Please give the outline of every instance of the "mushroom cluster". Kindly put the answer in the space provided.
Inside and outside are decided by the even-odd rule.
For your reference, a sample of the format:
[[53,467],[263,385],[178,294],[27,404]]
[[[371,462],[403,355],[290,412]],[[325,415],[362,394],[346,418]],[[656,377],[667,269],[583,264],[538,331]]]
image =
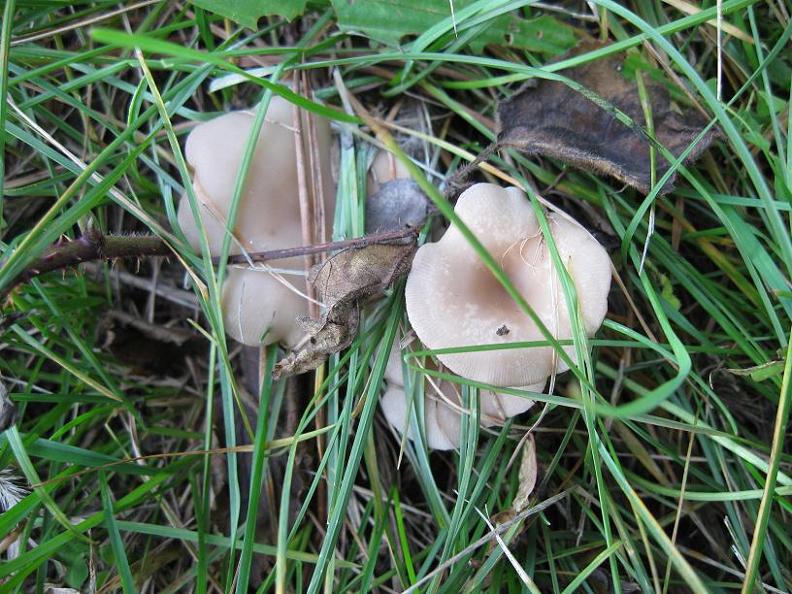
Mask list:
[[[463,407],[459,384],[441,379],[427,376],[415,393],[424,395],[422,414],[425,444],[432,449],[445,450],[459,448],[461,417],[468,412]],[[387,421],[402,434],[406,432],[409,438],[415,440],[416,436],[410,421],[411,412],[417,415],[417,411],[411,410],[411,397],[407,394],[404,371],[402,365],[402,353],[397,341],[391,351],[385,373],[386,389],[379,402]],[[486,427],[503,424],[506,419],[527,411],[533,404],[533,400],[513,395],[481,390],[479,394],[480,410],[480,424]],[[546,384],[544,380],[535,384],[522,387],[525,391],[540,392]],[[428,359],[425,366],[433,371],[437,369]],[[422,379],[421,375],[415,374],[414,379]]]
[[[476,184],[461,194],[454,211],[495,259],[553,337],[561,341],[572,337],[569,307],[577,308],[586,334],[591,337],[600,326],[607,312],[607,297],[610,287],[610,259],[604,248],[580,225],[555,214],[548,214],[550,232],[561,259],[574,284],[577,302],[568,304],[547,244],[532,206],[520,189],[513,187],[505,188],[492,184]],[[451,226],[438,242],[425,244],[417,251],[406,285],[406,302],[409,321],[416,334],[427,348],[431,350],[545,340],[537,325],[513,300],[456,227]],[[437,359],[452,372],[464,378],[500,387],[523,386],[529,391],[541,391],[550,376],[569,369],[550,345],[531,348],[512,348],[437,355]],[[435,391],[427,390],[424,418],[428,446],[438,449],[457,447],[460,409],[451,389],[440,382]],[[481,390],[481,412],[496,410],[505,413],[494,417],[500,420],[527,410],[530,400],[511,396],[504,407],[504,396]],[[395,412],[385,414],[402,433],[407,427],[407,405],[395,405],[396,397],[392,392],[383,399]],[[443,436],[433,439],[428,437],[436,425],[442,429]],[[565,350],[574,361],[574,348],[568,345]],[[457,415],[457,421],[443,420],[448,415]],[[389,391],[400,385],[391,379]]]
[[392,154],[384,150],[380,150],[375,155],[371,164],[367,186],[367,192],[369,196],[375,194],[380,190],[382,185],[394,180],[410,178],[410,174],[406,166]]
[[[259,135],[238,207],[230,253],[239,254],[292,247],[302,243],[297,152],[297,132],[293,125],[294,105],[277,96],[272,98]],[[224,284],[222,304],[226,332],[240,343],[253,346],[280,342],[293,347],[303,335],[295,323],[297,316],[307,315],[307,300],[301,292],[304,285],[304,267],[301,258],[278,260],[277,267],[231,266]],[[256,116],[247,110],[225,114],[195,127],[188,137],[185,150],[186,158],[193,171],[193,188],[199,204],[199,215],[206,231],[211,255],[219,255],[226,232],[228,214],[245,147]],[[326,212],[332,212],[335,196],[330,169],[330,127],[326,119],[315,117],[315,153],[310,152],[307,139],[308,113],[300,112],[303,122],[302,147],[306,160],[304,185],[313,205],[324,199]],[[178,221],[187,239],[196,251],[200,250],[199,227],[186,197],[181,200],[178,210]],[[318,163],[310,163],[311,154],[319,154]]]

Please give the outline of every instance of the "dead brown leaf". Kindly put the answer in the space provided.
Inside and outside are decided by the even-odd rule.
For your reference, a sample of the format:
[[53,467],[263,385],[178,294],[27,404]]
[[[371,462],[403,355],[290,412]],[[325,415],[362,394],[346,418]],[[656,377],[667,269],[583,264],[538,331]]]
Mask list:
[[[641,130],[646,121],[636,85],[621,75],[622,60],[616,56],[591,62],[562,72],[631,118],[635,125],[630,126],[617,120],[613,113],[561,82],[542,79],[499,104],[498,111],[499,130],[498,145],[514,147],[531,155],[547,155],[570,165],[594,172],[608,174],[647,194],[651,189],[650,140]],[[646,85],[651,107],[655,139],[677,157],[687,148],[706,125],[706,119],[692,109],[680,114],[673,110],[667,92],[661,85],[651,83]],[[695,161],[719,134],[713,127],[691,152],[686,162]],[[656,150],[656,175],[658,180],[669,168],[670,163]],[[675,172],[661,190],[661,194],[671,191],[676,176]]]
[[6,388],[2,381],[0,381],[0,431],[4,431],[16,423],[17,413],[15,405],[8,395],[7,389]]
[[537,483],[538,469],[535,440],[532,434],[528,435],[522,447],[522,455],[518,477],[518,489],[512,502],[511,507],[495,514],[492,518],[493,524],[502,524],[512,519],[527,508]]
[[387,288],[408,271],[416,248],[414,242],[407,244],[375,244],[339,252],[314,269],[310,279],[317,291],[317,297],[327,308],[321,320],[303,318],[297,321],[309,333],[310,338],[303,348],[290,354],[276,364],[273,374],[275,378],[298,374],[314,369],[323,363],[329,355],[338,352],[350,345],[358,330],[361,307],[366,303],[381,296]]
[[522,458],[518,475],[519,481],[518,491],[513,501],[512,507],[516,515],[528,507],[529,500],[534,491],[537,482],[538,470],[535,440],[533,435],[529,434],[523,446]]

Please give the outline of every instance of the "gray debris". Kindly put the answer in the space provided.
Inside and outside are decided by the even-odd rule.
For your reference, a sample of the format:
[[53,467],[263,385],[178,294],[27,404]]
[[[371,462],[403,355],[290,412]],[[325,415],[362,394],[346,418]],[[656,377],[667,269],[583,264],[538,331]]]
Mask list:
[[401,230],[408,226],[418,226],[423,223],[429,212],[430,202],[426,196],[415,181],[411,179],[397,179],[381,184],[379,191],[368,198],[366,206],[366,234]]

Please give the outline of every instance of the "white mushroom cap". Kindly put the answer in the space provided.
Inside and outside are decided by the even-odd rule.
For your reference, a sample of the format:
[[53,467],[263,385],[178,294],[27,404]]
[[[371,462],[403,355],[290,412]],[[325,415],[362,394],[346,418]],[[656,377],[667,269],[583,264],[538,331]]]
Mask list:
[[[235,267],[229,267],[223,287],[222,303],[225,331],[230,336],[239,342],[251,346],[263,345],[279,342],[291,346],[295,345],[304,337],[304,332],[295,322],[296,318],[307,314],[306,300],[295,292],[296,289],[304,290],[303,278],[290,275],[278,275],[264,270]],[[291,263],[291,267],[301,266],[299,259],[284,260]]]
[[[257,143],[239,205],[230,253],[255,252],[298,246],[303,243],[301,227],[295,136],[292,104],[277,96],[272,98]],[[228,213],[244,151],[255,117],[252,112],[241,111],[228,113],[196,127],[188,137],[185,150],[187,161],[194,171],[193,184],[202,221],[206,229],[210,252],[216,256],[222,246]],[[231,268],[224,286],[223,306],[226,331],[233,338],[249,346],[283,341],[292,347],[303,334],[295,327],[295,315],[307,315],[307,301],[297,292],[303,290],[304,281],[299,276],[283,275],[281,281],[268,271]],[[320,160],[321,182],[327,213],[332,213],[335,195],[330,168],[330,129],[326,119],[315,118],[316,138]],[[178,220],[193,249],[200,250],[199,231],[188,200],[183,197],[178,210]],[[302,258],[273,262],[277,268],[304,271]],[[307,187],[309,194],[313,189],[308,162],[307,127],[303,125],[303,143],[305,148]],[[285,282],[296,286],[291,290]]]
[[[457,228],[452,225],[438,242],[424,245],[417,251],[406,285],[406,306],[411,325],[422,342],[431,349],[545,340],[538,328],[513,300],[476,254]],[[455,212],[500,264],[515,286],[556,339],[571,339],[571,327],[563,290],[532,206],[519,188],[505,188],[492,184],[476,184],[459,196]],[[576,288],[582,320],[587,335],[592,336],[605,318],[611,277],[609,256],[602,246],[581,226],[551,213],[548,217],[552,236]],[[549,375],[568,369],[549,346],[543,347],[437,355],[440,361],[460,376],[498,386],[526,385],[544,381]],[[564,348],[572,356],[573,346]]]
[[369,172],[369,177],[367,189],[367,193],[371,195],[377,192],[382,184],[398,179],[404,179],[411,178],[411,174],[405,165],[391,153],[385,150],[380,150],[376,154],[372,162]]
[[[424,433],[426,444],[430,449],[447,450],[458,448],[460,444],[460,430],[462,415],[467,414],[461,405],[460,386],[450,381],[427,377],[424,386],[423,409]],[[400,352],[396,343],[390,354],[384,377],[387,381],[386,390],[379,402],[387,421],[403,435],[406,430],[411,441],[416,439],[410,420],[416,413],[405,391]],[[479,393],[480,421],[484,427],[502,424],[508,418],[526,412],[535,401],[515,395],[500,394],[480,389]],[[545,380],[520,389],[538,392],[544,388]]]
[[[448,450],[457,448],[460,442],[459,438],[461,418],[461,413],[456,410],[446,403],[437,398],[426,396],[424,400],[424,409],[423,414],[426,445],[429,449]],[[411,407],[403,386],[389,385],[380,399],[380,404],[388,423],[403,435],[406,430],[410,439],[415,442],[416,436],[407,413],[415,414],[415,408]],[[443,396],[447,398],[456,398],[453,393],[446,394],[444,390]],[[460,401],[456,400],[455,405],[459,405]]]

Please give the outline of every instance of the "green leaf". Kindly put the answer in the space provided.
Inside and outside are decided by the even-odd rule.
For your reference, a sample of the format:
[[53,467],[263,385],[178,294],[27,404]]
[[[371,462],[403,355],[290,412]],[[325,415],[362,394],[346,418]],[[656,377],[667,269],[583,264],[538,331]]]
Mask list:
[[278,15],[290,21],[304,12],[307,0],[192,0],[193,5],[219,15],[251,29],[256,29],[258,20],[261,16]]
[[661,295],[675,310],[679,311],[681,304],[680,299],[675,295],[673,284],[667,275],[661,273],[659,274],[661,285]]
[[482,33],[470,45],[472,51],[477,52],[482,51],[486,45],[505,45],[513,48],[552,55],[556,55],[562,53],[573,46],[576,41],[573,29],[555,18],[547,15],[532,19],[524,19],[511,15],[505,15],[492,21]]
[[70,587],[79,591],[89,576],[89,565],[88,561],[89,549],[85,544],[75,540],[67,544],[58,552],[57,557],[68,569],[65,578],[66,584]]
[[[375,40],[395,45],[406,35],[423,33],[443,20],[452,18],[451,3],[447,0],[331,0],[337,15],[339,28],[345,31],[353,30],[362,33]],[[524,19],[512,14],[498,15],[489,20],[471,44],[472,51],[480,51],[487,44],[507,45],[518,49],[555,54],[563,52],[576,42],[573,29],[551,16],[543,16],[533,19]],[[480,14],[468,19],[458,19],[461,10],[473,4],[475,0],[454,0],[451,34],[459,33],[469,27],[481,25]]]
[[113,503],[110,491],[105,474],[100,472],[101,498],[105,514],[104,518],[115,562],[114,564],[118,571],[118,575],[120,579],[124,594],[132,594],[136,591],[134,581],[128,561],[123,540],[120,535],[113,509]]
[[750,376],[752,380],[759,382],[779,375],[783,372],[785,360],[775,359],[759,365],[749,367],[744,369],[736,368],[726,368],[726,371],[737,376]]

